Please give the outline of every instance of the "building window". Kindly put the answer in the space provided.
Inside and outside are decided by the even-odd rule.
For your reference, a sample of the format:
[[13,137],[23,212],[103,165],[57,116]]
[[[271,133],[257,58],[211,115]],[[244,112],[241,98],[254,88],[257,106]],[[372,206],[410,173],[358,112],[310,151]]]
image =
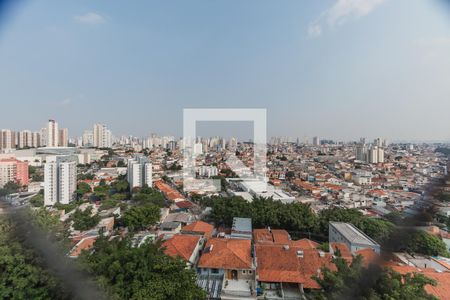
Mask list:
[[212,269],[211,272],[213,274],[218,274],[219,272],[219,270],[217,269]]
[[252,274],[252,270],[250,270],[249,269],[248,274]]
[[242,274],[246,274],[246,270],[242,270]]

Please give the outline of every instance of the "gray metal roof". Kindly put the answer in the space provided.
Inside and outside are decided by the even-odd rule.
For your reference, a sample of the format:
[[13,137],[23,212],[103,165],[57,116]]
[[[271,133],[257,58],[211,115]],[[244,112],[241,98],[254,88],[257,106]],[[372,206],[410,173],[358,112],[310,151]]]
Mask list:
[[234,219],[233,217],[233,222],[232,231],[247,232],[252,232],[252,222],[251,218],[241,218],[235,217]]
[[340,222],[330,222],[330,225],[333,227],[343,235],[349,242],[357,244],[363,244],[375,246],[379,246],[376,242],[366,235],[363,232],[356,228],[353,224]]

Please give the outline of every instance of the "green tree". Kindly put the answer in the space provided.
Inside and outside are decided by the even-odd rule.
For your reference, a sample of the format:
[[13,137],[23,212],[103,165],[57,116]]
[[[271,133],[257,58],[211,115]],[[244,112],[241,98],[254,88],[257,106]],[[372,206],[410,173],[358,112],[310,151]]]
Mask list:
[[390,236],[394,230],[395,225],[388,221],[382,219],[370,218],[365,217],[361,219],[357,225],[357,227],[361,230],[366,234],[375,240],[379,243],[382,243],[390,238]]
[[68,296],[63,294],[58,281],[54,278],[43,268],[39,264],[39,255],[24,247],[14,231],[15,225],[2,217],[0,219],[0,299],[62,299]]
[[154,189],[149,187],[145,184],[142,188],[138,189],[136,193],[133,194],[133,198],[132,199],[142,205],[149,204],[153,204],[162,207],[165,205],[165,199],[162,193]]
[[447,249],[446,244],[438,237],[430,234],[421,230],[417,230],[411,234],[407,244],[407,247],[409,251],[422,254],[435,256],[439,255],[449,257],[449,253]]
[[80,259],[87,267],[90,272],[96,275],[104,287],[111,292],[111,299],[153,299],[157,300],[174,299],[206,299],[206,296],[202,289],[195,284],[196,276],[193,270],[186,269],[186,265],[183,261],[166,256],[160,248],[159,244],[146,243],[139,247],[133,247],[129,239],[109,241],[102,237],[97,240],[91,253],[83,253]]
[[435,281],[425,277],[421,274],[408,274],[402,275],[388,268],[371,265],[367,268],[362,267],[362,256],[357,256],[349,266],[345,260],[339,257],[335,258],[334,261],[337,271],[332,271],[327,268],[323,268],[321,272],[321,276],[314,277],[321,287],[320,291],[312,292],[311,298],[318,299],[384,299],[388,300],[392,299],[407,300],[411,299],[420,300],[426,300],[437,299],[433,296],[428,294],[424,288],[427,285],[436,285]]
[[141,230],[149,227],[150,226],[154,225],[159,221],[160,217],[160,207],[150,204],[149,205],[139,206],[134,206],[125,212],[122,218],[123,223],[132,231],[137,230]]
[[114,191],[114,193],[123,193],[128,192],[129,188],[129,185],[127,181],[125,180],[118,180],[114,182],[113,182],[111,186]]
[[83,231],[94,228],[100,221],[100,216],[96,215],[92,216],[92,207],[89,207],[83,211],[79,209],[78,209],[71,215],[70,220],[73,221],[73,229]]
[[42,189],[41,191],[30,199],[30,204],[34,207],[40,207],[44,206],[44,193]]
[[100,185],[96,187],[95,186],[93,195],[95,199],[102,200],[107,199],[110,195],[110,188],[106,185]]
[[12,181],[8,182],[2,187],[4,188],[0,188],[0,196],[3,196],[11,194],[16,193],[19,191],[20,187],[21,186],[17,183]]
[[88,193],[92,192],[90,185],[85,182],[80,182],[78,184],[76,192],[79,198],[80,198]]

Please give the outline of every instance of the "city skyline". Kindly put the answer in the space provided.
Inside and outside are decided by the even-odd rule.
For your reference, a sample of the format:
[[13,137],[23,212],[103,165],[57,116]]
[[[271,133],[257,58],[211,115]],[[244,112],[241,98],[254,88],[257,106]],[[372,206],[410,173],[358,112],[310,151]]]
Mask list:
[[[2,116],[0,128],[23,129],[39,129],[45,120],[54,118],[70,130],[70,136],[78,135],[95,123],[109,124],[112,133],[145,136],[150,132],[178,136],[182,134],[182,112],[184,108],[267,108],[268,136],[311,137],[315,135],[340,140],[354,140],[361,136],[373,137],[382,136],[392,141],[448,141],[450,122],[446,116],[450,103],[447,99],[450,89],[447,83],[450,76],[450,28],[446,7],[439,1],[386,1],[368,1],[363,4],[353,1],[327,1],[302,4],[290,0],[277,5],[269,2],[226,3],[203,1],[176,4],[135,2],[134,6],[120,7],[117,2],[105,3],[94,1],[87,3],[56,4],[50,1],[24,2],[13,7],[2,23],[0,34],[0,96],[3,111],[21,111],[22,118],[17,118],[13,113]],[[205,135],[221,135],[212,132]]]

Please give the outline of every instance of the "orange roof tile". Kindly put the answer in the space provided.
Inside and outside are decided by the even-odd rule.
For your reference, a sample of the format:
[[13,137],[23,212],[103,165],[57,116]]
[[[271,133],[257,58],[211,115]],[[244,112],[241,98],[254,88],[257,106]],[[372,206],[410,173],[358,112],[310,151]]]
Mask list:
[[303,282],[304,278],[298,269],[300,269],[299,262],[296,252],[296,248],[292,247],[285,249],[283,245],[275,245],[257,244],[255,247],[257,263],[257,270],[258,280],[264,282],[276,282],[299,283]]
[[380,257],[378,253],[377,253],[371,248],[366,248],[356,251],[357,256],[358,255],[361,255],[363,258],[364,265],[367,266],[372,263],[376,262]]
[[308,250],[304,250],[303,258],[299,258],[300,264],[300,270],[304,277],[303,287],[309,289],[319,289],[320,286],[313,277],[316,276],[320,276],[321,272],[321,268],[325,267],[331,269],[332,271],[336,271],[336,267],[332,261],[333,259],[332,254],[323,252],[323,257],[320,256],[318,251],[314,249],[310,249]]
[[167,198],[172,201],[180,200],[183,201],[185,200],[184,196],[179,192],[176,190],[172,188],[167,184],[160,180],[159,180],[154,183],[155,187],[159,189],[166,197]]
[[182,235],[178,234],[165,241],[161,246],[165,248],[164,250],[165,254],[175,258],[175,257],[179,257],[188,262],[201,238],[200,236],[188,235]]
[[301,249],[316,249],[320,244],[311,240],[310,240],[306,238],[298,240],[294,241],[291,241],[290,245],[297,247]]
[[351,252],[347,245],[344,243],[333,243],[333,242],[329,244],[334,252],[339,251],[342,258],[350,262],[353,260],[353,257]]
[[211,236],[214,230],[214,226],[205,222],[201,221],[197,221],[185,226],[180,230],[183,232],[195,232],[200,233],[206,236]]
[[421,269],[411,266],[390,264],[386,264],[389,266],[395,271],[401,274],[414,273],[420,273],[431,279],[435,280],[437,284],[436,286],[426,285],[425,288],[426,292],[433,295],[439,299],[450,299],[450,272],[437,272],[433,269]]
[[288,244],[290,241],[290,237],[287,231],[282,229],[272,229],[269,231],[270,230],[266,228],[264,229],[254,229],[253,232],[253,238],[256,244],[257,243],[282,244]]
[[[251,246],[251,241],[244,239],[234,239],[212,238],[206,243],[205,250],[199,260],[198,267],[203,268],[230,269],[252,269]],[[210,251],[206,251],[206,249],[211,249]]]
[[[320,269],[325,266],[335,271],[336,267],[332,262],[332,257],[330,253],[325,253],[321,256],[319,251],[315,249],[303,249],[296,247],[279,245],[257,244],[255,248],[257,260],[257,270],[258,280],[264,282],[275,282],[298,283],[303,284],[305,288],[311,288],[315,289],[320,288],[312,276],[320,275]],[[298,255],[298,251],[303,251],[302,256]]]
[[97,236],[91,236],[93,237],[88,237],[84,238],[81,240],[74,246],[69,255],[71,257],[77,257],[81,254],[82,250],[87,250],[93,247],[93,245],[95,242],[97,238]]

